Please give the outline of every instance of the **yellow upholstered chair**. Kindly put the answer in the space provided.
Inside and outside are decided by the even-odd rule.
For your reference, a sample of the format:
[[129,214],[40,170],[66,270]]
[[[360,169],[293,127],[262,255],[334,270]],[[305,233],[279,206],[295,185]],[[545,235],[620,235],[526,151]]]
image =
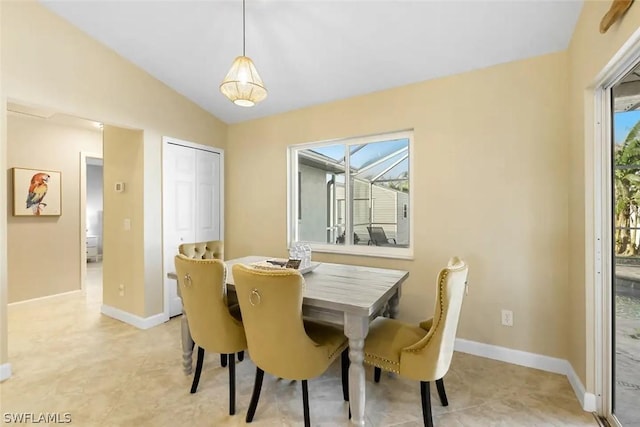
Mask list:
[[253,393],[246,420],[251,423],[256,410],[265,371],[275,376],[291,380],[302,380],[302,385],[305,426],[310,426],[307,380],[318,376],[325,372],[334,360],[342,354],[342,382],[344,399],[348,401],[348,355],[347,351],[348,341],[341,328],[303,320],[302,309],[304,280],[299,271],[291,269],[267,270],[236,264],[233,268],[233,276],[237,295],[241,310],[250,355],[257,368]]
[[224,241],[217,240],[213,241],[190,243],[184,243],[179,246],[179,253],[193,259],[215,259],[224,260]]
[[[184,243],[179,246],[178,250],[179,254],[185,255],[187,257],[193,259],[215,259],[224,260],[224,242],[220,240],[215,240],[213,241],[191,243]],[[221,365],[225,368],[227,365],[227,354],[221,354]],[[244,352],[238,352],[238,360],[242,361],[244,357]],[[234,309],[233,305],[230,306]]]
[[449,369],[454,349],[454,344],[458,322],[466,286],[468,266],[456,256],[449,260],[448,266],[440,271],[437,282],[435,311],[433,317],[417,325],[410,325],[394,319],[379,317],[372,322],[364,345],[364,362],[375,367],[374,380],[379,382],[381,370],[397,373],[403,377],[420,381],[424,426],[432,426],[430,395],[430,382],[435,380],[442,405],[448,405],[444,384],[442,379]]
[[231,416],[235,413],[235,353],[247,349],[247,343],[243,326],[238,309],[234,314],[229,309],[226,298],[226,273],[224,261],[214,259],[195,260],[179,254],[175,258],[176,273],[185,311],[188,317],[191,335],[198,348],[198,356],[191,393],[196,392],[203,363],[205,351],[228,355],[229,361],[229,412]]

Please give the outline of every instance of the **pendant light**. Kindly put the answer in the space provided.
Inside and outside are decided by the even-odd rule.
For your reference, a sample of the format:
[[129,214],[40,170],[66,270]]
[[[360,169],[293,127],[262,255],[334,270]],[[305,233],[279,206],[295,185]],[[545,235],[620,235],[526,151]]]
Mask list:
[[251,59],[245,55],[245,0],[243,0],[243,54],[235,59],[229,71],[220,86],[220,90],[226,97],[237,105],[245,107],[250,107],[265,99],[267,95],[267,91]]

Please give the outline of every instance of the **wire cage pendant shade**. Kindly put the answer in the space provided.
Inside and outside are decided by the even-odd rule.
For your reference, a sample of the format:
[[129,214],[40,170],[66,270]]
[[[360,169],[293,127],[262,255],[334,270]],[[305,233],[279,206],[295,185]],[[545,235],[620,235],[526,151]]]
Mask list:
[[265,99],[267,95],[267,91],[251,59],[245,56],[239,56],[234,61],[229,71],[220,86],[221,92],[229,99],[239,106],[250,107]]
[[226,97],[237,105],[245,107],[250,107],[265,99],[267,95],[267,91],[261,78],[258,73],[252,60],[245,55],[245,0],[243,0],[243,54],[235,59],[229,71],[220,86],[220,90]]

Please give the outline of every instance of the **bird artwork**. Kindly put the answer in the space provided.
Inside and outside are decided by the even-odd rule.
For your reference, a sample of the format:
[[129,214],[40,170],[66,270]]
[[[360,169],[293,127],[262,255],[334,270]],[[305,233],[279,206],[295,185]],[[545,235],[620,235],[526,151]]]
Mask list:
[[47,206],[43,201],[44,198],[48,190],[48,186],[47,184],[50,179],[50,175],[46,173],[35,173],[31,179],[25,206],[32,209],[34,215],[40,215],[43,208]]

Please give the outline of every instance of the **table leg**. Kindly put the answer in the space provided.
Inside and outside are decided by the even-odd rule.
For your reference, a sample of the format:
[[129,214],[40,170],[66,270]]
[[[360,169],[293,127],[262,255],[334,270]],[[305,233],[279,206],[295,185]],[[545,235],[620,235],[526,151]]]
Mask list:
[[183,370],[186,376],[192,374],[192,363],[193,343],[194,343],[190,333],[187,316],[183,308],[182,312],[181,327],[181,338],[183,354]]
[[399,312],[399,307],[400,291],[399,288],[395,295],[393,295],[390,299],[388,303],[388,312],[386,316],[392,318],[396,318]]
[[351,424],[358,426],[364,426],[365,400],[365,373],[363,364],[364,354],[363,350],[364,346],[364,340],[368,332],[369,326],[369,318],[345,313],[345,334],[349,340],[349,356],[350,360],[349,375],[349,393],[351,412]]

